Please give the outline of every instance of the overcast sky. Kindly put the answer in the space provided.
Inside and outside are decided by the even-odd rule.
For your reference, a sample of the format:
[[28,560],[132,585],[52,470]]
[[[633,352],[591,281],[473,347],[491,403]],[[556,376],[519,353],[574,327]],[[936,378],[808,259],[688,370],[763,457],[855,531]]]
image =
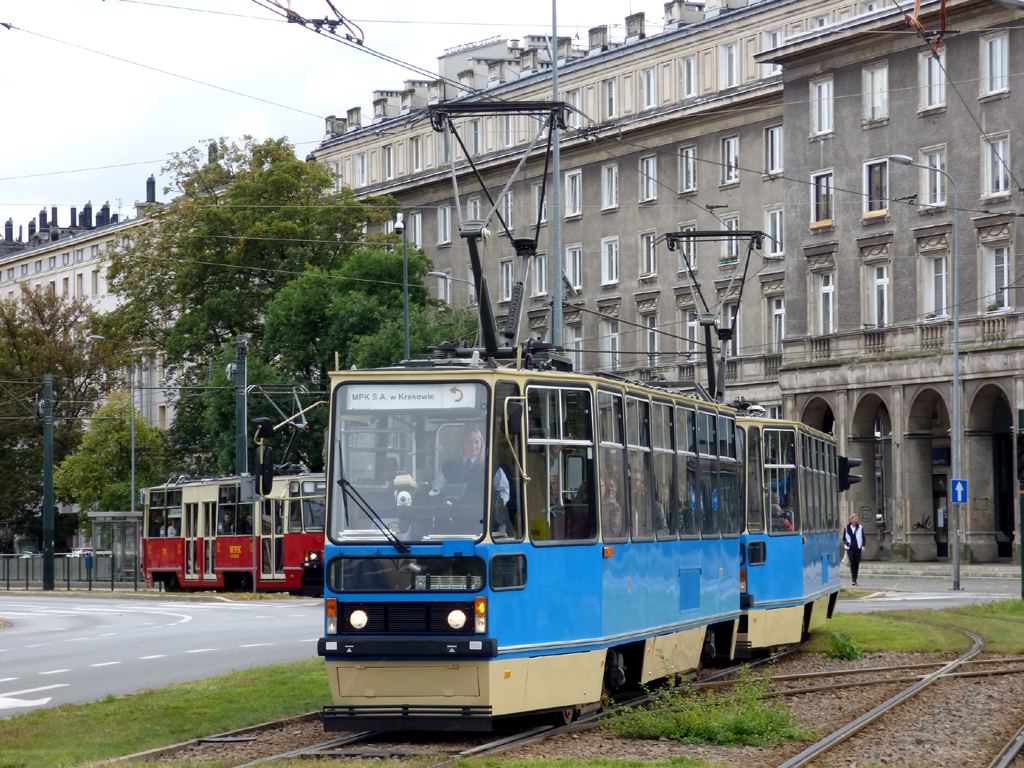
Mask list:
[[[283,21],[253,0],[0,0],[0,29],[0,220],[24,226],[44,208],[58,207],[58,224],[67,226],[70,207],[92,202],[95,211],[108,200],[113,214],[132,215],[134,202],[144,198],[146,178],[156,175],[158,200],[165,200],[160,167],[169,155],[212,137],[287,137],[304,158],[324,136],[324,117],[361,105],[365,122],[372,114],[373,89],[400,90],[404,80],[423,76]],[[434,72],[443,49],[499,35],[514,39],[551,32],[551,0],[520,0],[510,3],[475,0],[427,0],[423,2],[332,0],[335,8],[363,28],[366,46]],[[649,33],[661,29],[664,0],[558,0],[559,35],[579,36],[578,44],[586,48],[588,28],[607,23],[612,39],[622,39],[626,14],[645,11]],[[326,0],[291,0],[291,8],[308,18],[334,17]]]

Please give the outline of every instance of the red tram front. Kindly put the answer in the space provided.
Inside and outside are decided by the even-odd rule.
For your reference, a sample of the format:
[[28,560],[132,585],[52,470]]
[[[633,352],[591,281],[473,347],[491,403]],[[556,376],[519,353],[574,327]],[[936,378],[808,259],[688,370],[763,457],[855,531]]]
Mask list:
[[275,477],[271,493],[265,497],[254,497],[239,477],[179,481],[147,489],[144,498],[143,565],[147,585],[162,583],[167,591],[186,589],[252,591],[254,582],[259,591],[287,591],[319,597],[323,590],[323,569],[325,480],[323,473]]

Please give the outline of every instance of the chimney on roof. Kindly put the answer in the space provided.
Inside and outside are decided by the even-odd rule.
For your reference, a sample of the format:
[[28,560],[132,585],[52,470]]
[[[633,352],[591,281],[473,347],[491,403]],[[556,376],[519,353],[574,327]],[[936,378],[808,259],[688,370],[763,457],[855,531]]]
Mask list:
[[35,235],[36,229],[36,219],[34,218],[29,221],[28,227],[28,235],[30,240]]
[[78,225],[77,212],[77,207],[70,207],[70,227],[74,228]]
[[80,217],[80,223],[82,227],[93,228],[93,217],[91,201],[88,201],[83,208]]
[[40,210],[39,215],[39,231],[41,232],[46,229],[48,229],[47,216],[45,208]]
[[6,242],[13,242],[13,219],[9,218],[5,224],[4,230],[4,238]]
[[627,16],[625,20],[627,41],[631,42],[645,38],[645,15],[643,11]]
[[146,203],[156,203],[156,185],[154,176],[152,175],[147,179],[146,186]]
[[97,222],[97,226],[104,226],[110,223],[110,211],[109,200],[103,204],[100,210],[99,219]]
[[347,110],[347,118],[348,130],[353,130],[358,129],[361,125],[361,107],[355,107]]
[[119,214],[115,214],[117,213],[111,215],[111,222],[109,223],[117,223],[119,220]]
[[56,206],[52,206],[51,209],[50,225],[55,227],[58,226],[58,209]]
[[589,29],[589,50],[605,50],[608,44],[608,27],[604,25]]

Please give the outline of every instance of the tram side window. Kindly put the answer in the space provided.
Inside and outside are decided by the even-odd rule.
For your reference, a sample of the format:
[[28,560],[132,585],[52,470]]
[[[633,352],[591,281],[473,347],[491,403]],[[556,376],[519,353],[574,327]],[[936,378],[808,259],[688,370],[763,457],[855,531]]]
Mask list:
[[603,539],[608,542],[620,542],[627,540],[628,530],[625,511],[624,484],[624,447],[622,395],[601,391],[598,394],[599,431],[600,450],[601,508]]
[[715,413],[698,412],[698,423],[699,476],[700,486],[698,495],[703,538],[715,538],[719,536],[721,529],[719,521],[719,493],[718,489],[719,479],[719,465],[717,453],[717,417]]
[[[654,496],[650,431],[650,402],[634,397],[626,397],[626,424],[628,469],[630,481],[630,490],[629,499],[631,512],[630,523],[631,537],[635,540],[650,540],[654,537],[656,504]],[[661,518],[665,517],[662,509]]]
[[763,442],[765,461],[765,478],[770,498],[770,532],[774,534],[795,532],[800,530],[797,477],[795,433],[791,430],[765,429],[763,433]]
[[764,493],[762,469],[762,451],[760,431],[757,427],[751,427],[747,432],[746,496],[747,500],[747,530],[751,533],[764,533]]
[[671,512],[678,508],[676,485],[674,481],[674,457],[672,439],[673,434],[672,421],[672,407],[666,404],[654,403],[652,407],[652,433],[655,534],[659,540],[668,540],[676,538],[678,534],[678,515]]
[[719,516],[721,523],[721,534],[733,536],[738,535],[744,526],[740,511],[740,498],[738,488],[738,470],[736,454],[735,427],[734,419],[720,415],[718,422],[720,468],[719,475]]
[[180,489],[167,491],[166,500],[167,505],[165,518],[166,520],[166,537],[171,538],[176,538],[182,535],[182,493]]
[[698,497],[699,492],[698,473],[696,412],[690,409],[676,408],[676,439],[678,467],[677,473],[679,533],[681,537],[696,537],[700,535],[701,521],[699,514],[700,507]]
[[145,535],[150,538],[161,538],[166,536],[165,523],[165,500],[166,496],[165,491],[151,491],[149,494],[149,509],[147,519],[147,530]]
[[815,498],[814,504],[815,508],[815,530],[820,533],[826,531],[827,503],[827,496],[825,492],[824,452],[824,443],[815,437],[812,441],[814,452]]
[[510,402],[508,398],[518,398],[520,391],[517,384],[510,382],[499,382],[495,389],[495,404],[496,424],[493,433],[494,446],[493,450],[494,476],[499,477],[499,473],[503,473],[508,482],[508,500],[504,501],[492,481],[490,509],[490,531],[496,542],[509,543],[522,540],[525,534],[525,526],[523,522],[523,496],[521,436],[514,427],[519,425],[510,424],[506,426],[506,414],[513,418],[516,409],[508,409],[516,400]]
[[229,536],[242,533],[237,516],[237,505],[238,485],[221,485],[218,491],[218,534]]

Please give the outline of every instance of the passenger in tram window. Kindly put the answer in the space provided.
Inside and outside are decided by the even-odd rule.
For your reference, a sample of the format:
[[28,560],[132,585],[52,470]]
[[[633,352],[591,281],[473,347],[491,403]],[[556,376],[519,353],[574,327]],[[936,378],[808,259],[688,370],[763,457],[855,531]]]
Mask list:
[[613,472],[613,476],[601,480],[601,501],[604,524],[604,538],[609,539],[625,537],[625,521],[622,508],[617,499],[618,491],[617,483]]
[[666,511],[669,504],[669,487],[665,484],[661,484],[655,497],[653,505],[653,509],[655,533],[658,538],[668,537],[671,532]]
[[178,530],[173,519],[171,519],[166,529],[166,536],[169,538],[176,538],[178,535]]
[[161,511],[157,510],[151,513],[151,518],[149,526],[149,536],[154,538],[159,537],[165,537],[166,533],[164,525],[163,515]]
[[787,516],[786,511],[781,504],[779,497],[777,493],[772,493],[771,516],[771,521],[772,531],[777,532],[789,532],[794,530],[793,526]]
[[241,535],[251,535],[253,532],[253,516],[251,512],[246,514],[244,521],[240,524],[238,533]]
[[234,531],[234,527],[230,513],[225,513],[219,527],[218,532],[219,535],[233,535]]

